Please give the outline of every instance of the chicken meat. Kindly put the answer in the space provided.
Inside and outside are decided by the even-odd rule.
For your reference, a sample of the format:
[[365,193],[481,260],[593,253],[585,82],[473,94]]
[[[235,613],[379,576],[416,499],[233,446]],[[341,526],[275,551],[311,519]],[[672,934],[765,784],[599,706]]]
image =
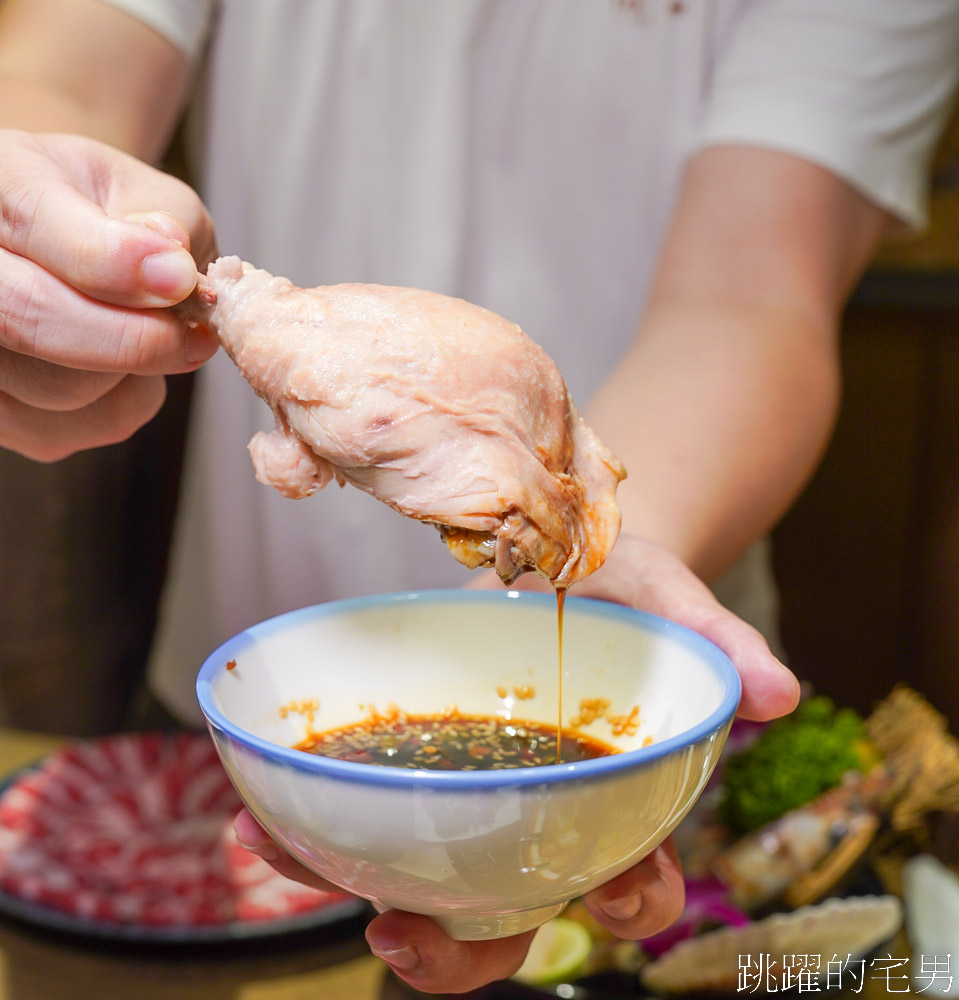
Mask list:
[[193,300],[192,320],[212,328],[244,378],[274,411],[275,430],[255,434],[249,446],[257,478],[291,498],[306,497],[333,481],[355,485],[406,516],[436,525],[456,559],[469,567],[492,566],[506,583],[533,569],[564,589],[601,566],[617,538],[621,516],[614,494],[626,471],[579,416],[554,362],[518,326],[483,308],[434,292],[367,284],[343,284],[303,289],[230,256],[212,263]]

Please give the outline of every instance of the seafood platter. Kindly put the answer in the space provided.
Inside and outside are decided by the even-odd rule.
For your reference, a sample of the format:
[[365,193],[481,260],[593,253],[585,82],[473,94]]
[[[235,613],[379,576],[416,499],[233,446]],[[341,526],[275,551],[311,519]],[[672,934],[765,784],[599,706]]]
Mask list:
[[539,931],[525,964],[513,979],[470,995],[479,1000],[561,997],[570,1000],[630,1000],[637,997],[728,997],[788,990],[871,996],[898,991],[959,995],[959,746],[944,717],[915,690],[899,685],[865,717],[822,696],[807,696],[793,715],[766,725],[737,721],[709,787],[675,835],[686,878],[686,907],[675,925],[643,942],[622,941],[605,931],[579,899]]

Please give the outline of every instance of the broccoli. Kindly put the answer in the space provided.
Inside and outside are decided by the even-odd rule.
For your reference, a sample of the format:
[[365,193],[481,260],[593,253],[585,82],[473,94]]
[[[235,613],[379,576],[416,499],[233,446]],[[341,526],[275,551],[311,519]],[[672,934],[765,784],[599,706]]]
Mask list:
[[850,707],[836,710],[831,700],[822,695],[803,701],[794,713],[773,723],[763,731],[753,744],[729,758],[722,773],[719,817],[728,828],[738,834],[745,834],[812,800],[825,790],[835,787],[849,770],[867,771],[874,758],[868,747],[862,718]]

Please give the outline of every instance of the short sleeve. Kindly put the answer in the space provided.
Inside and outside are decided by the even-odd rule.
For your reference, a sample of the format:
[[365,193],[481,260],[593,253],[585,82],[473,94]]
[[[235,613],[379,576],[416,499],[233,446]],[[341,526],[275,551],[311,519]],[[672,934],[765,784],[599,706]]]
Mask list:
[[698,145],[753,144],[798,155],[829,169],[911,227],[923,228],[927,223],[928,166],[938,138],[948,118],[959,73],[959,2],[955,0],[759,0],[747,7],[734,27],[714,69],[712,91]]
[[100,0],[122,10],[146,24],[165,37],[194,64],[204,47],[218,0]]

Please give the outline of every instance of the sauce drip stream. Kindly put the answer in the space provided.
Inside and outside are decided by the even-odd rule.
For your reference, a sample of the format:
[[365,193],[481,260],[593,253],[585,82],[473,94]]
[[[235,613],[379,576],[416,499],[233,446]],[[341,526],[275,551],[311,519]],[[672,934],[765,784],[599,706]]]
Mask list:
[[558,688],[557,747],[556,764],[562,763],[562,718],[563,696],[563,636],[564,606],[566,592],[565,588],[556,588],[557,608],[558,654]]

